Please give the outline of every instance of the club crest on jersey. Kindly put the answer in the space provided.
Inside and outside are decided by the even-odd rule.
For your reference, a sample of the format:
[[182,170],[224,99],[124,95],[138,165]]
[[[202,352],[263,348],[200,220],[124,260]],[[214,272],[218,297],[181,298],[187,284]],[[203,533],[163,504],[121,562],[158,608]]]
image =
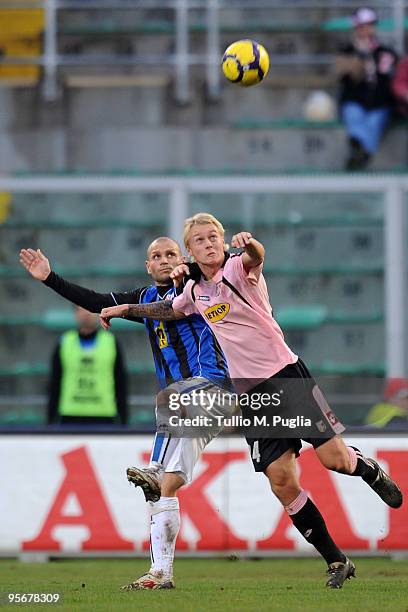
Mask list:
[[210,323],[214,323],[219,321],[223,319],[228,313],[230,309],[230,305],[227,303],[222,303],[220,304],[216,304],[207,308],[204,312],[205,316]]
[[327,427],[323,420],[319,420],[316,424],[317,429],[322,433],[326,431]]

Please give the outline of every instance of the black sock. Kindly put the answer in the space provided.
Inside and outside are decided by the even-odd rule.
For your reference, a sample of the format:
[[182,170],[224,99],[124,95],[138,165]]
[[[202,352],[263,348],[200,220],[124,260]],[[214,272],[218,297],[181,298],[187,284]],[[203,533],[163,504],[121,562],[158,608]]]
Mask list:
[[346,557],[333,541],[328,531],[324,520],[318,509],[308,497],[306,504],[296,514],[289,515],[294,525],[309,543],[313,545],[326,561],[328,565],[335,562],[346,562]]
[[356,468],[352,475],[355,476],[361,476],[364,481],[370,484],[374,482],[377,477],[378,473],[378,467],[372,463],[370,459],[366,459],[359,449],[355,447],[351,447],[356,451],[357,459],[357,463]]

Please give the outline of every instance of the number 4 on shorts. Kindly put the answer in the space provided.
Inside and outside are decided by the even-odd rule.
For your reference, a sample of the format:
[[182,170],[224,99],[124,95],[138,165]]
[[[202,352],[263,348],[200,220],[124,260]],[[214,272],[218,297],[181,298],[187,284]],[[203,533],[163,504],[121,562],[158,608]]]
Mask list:
[[252,452],[252,459],[257,462],[259,463],[261,459],[261,456],[259,450],[259,442],[260,441],[256,440],[253,445]]

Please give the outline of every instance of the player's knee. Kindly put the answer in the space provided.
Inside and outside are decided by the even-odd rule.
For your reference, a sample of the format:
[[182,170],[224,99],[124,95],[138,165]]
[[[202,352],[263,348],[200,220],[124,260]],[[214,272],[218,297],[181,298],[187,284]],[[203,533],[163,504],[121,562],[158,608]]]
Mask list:
[[156,397],[156,403],[157,407],[168,407],[170,402],[171,396],[172,394],[170,390],[166,388],[159,391]]
[[179,472],[170,472],[164,474],[163,480],[161,484],[161,497],[175,497],[179,489],[186,484],[186,477],[183,473]]
[[283,506],[286,506],[292,502],[299,494],[301,490],[299,485],[293,481],[282,481],[279,483],[271,483],[271,487],[274,494],[276,496]]
[[173,414],[177,414],[172,410],[170,402],[170,393],[166,388],[157,394],[156,399],[156,418],[157,426],[159,430],[166,431],[167,428],[170,422],[170,418]]
[[186,483],[181,483],[183,484],[176,485],[172,485],[162,486],[161,489],[161,497],[176,497],[178,492],[182,486]]
[[176,415],[179,417],[185,418],[186,414],[186,410],[182,404],[181,406],[179,399],[179,395],[172,390],[167,388],[165,388],[158,393],[156,397],[156,407],[157,415],[164,419],[168,419],[172,416]]
[[343,452],[340,449],[339,451],[320,457],[321,462],[327,469],[341,473],[349,473],[349,458],[348,454]]
[[297,478],[291,466],[281,466],[275,468],[270,466],[266,473],[273,491],[280,500],[283,495],[286,497],[286,493],[293,490],[297,490],[298,486]]

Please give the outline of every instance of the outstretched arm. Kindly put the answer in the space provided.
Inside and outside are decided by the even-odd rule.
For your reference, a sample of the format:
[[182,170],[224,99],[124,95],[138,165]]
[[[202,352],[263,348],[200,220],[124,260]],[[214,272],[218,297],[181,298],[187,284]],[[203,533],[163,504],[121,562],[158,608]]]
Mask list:
[[113,318],[126,318],[130,317],[139,318],[145,318],[159,320],[163,321],[181,319],[186,317],[181,311],[173,310],[172,305],[172,301],[168,300],[163,301],[146,304],[126,304],[102,309],[100,316],[100,323],[104,329],[109,329],[110,325],[110,320]]
[[249,232],[242,232],[232,236],[231,245],[235,248],[243,248],[244,252],[242,256],[242,261],[245,271],[248,273],[251,269],[256,267],[263,263],[265,254],[265,250],[263,246],[259,241],[255,240]]
[[46,257],[39,249],[35,250],[30,248],[20,250],[20,263],[29,273],[35,279],[41,281],[47,286],[64,298],[77,305],[82,307],[91,312],[98,313],[105,307],[121,304],[138,303],[143,288],[139,288],[126,292],[100,293],[68,281],[52,271],[49,261]]

